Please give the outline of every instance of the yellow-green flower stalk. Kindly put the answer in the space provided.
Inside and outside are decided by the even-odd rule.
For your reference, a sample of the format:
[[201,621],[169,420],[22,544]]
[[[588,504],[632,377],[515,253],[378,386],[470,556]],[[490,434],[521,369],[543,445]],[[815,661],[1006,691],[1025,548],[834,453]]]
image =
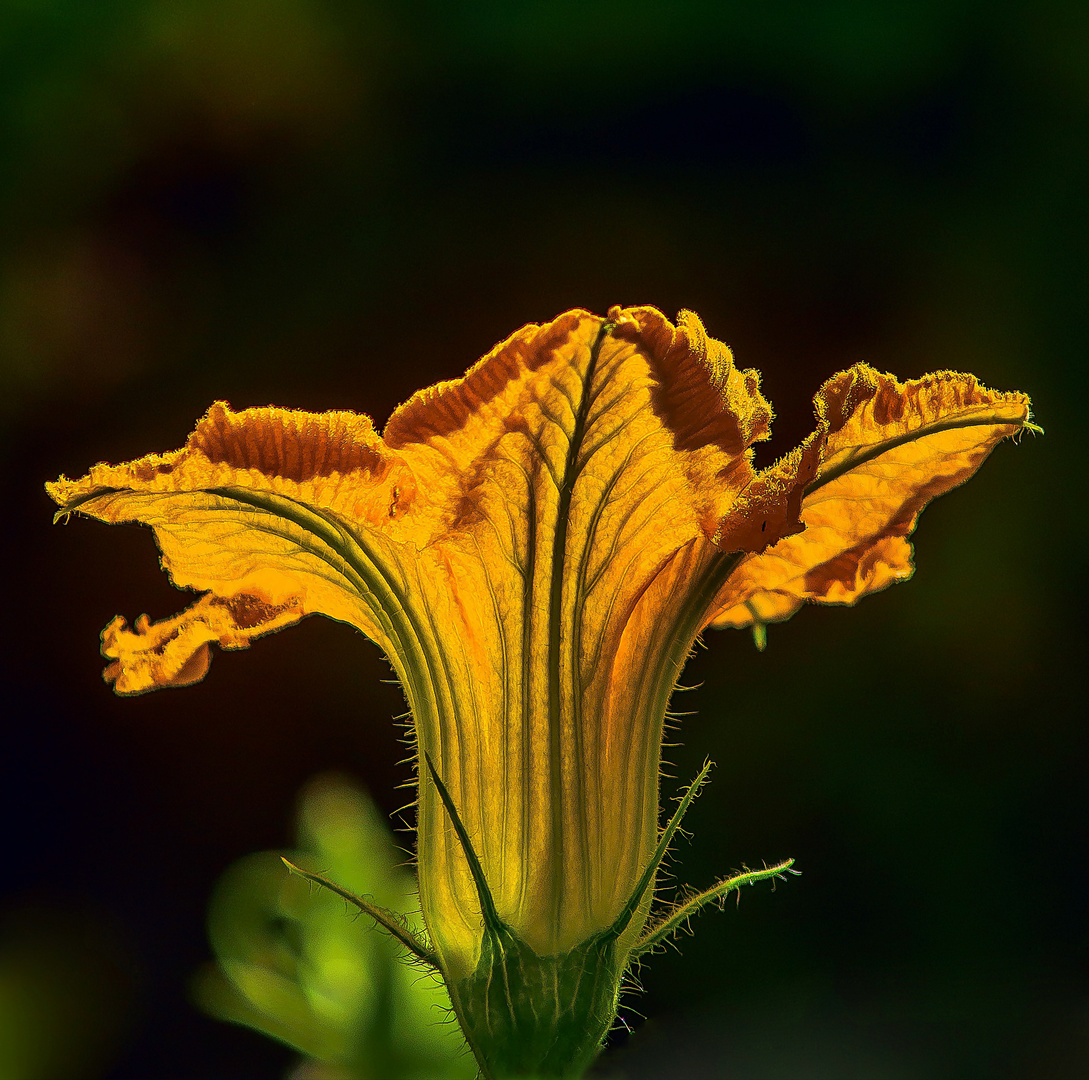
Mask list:
[[[208,670],[211,643],[235,649],[314,612],[351,623],[383,647],[401,680],[412,712],[419,764],[417,874],[429,941],[401,940],[440,971],[484,1076],[577,1076],[594,1057],[615,1015],[620,979],[630,963],[710,897],[740,883],[724,883],[648,929],[657,865],[704,772],[665,831],[657,821],[660,750],[667,701],[696,636],[708,626],[754,626],[788,617],[804,600],[845,604],[911,574],[909,535],[924,504],[971,476],[997,442],[1028,424],[1028,398],[986,390],[970,376],[942,372],[904,385],[861,364],[828,380],[816,397],[817,428],[803,444],[764,472],[754,470],[750,446],[767,437],[772,414],[753,371],[742,371],[690,312],[674,326],[654,308],[613,308],[605,319],[580,309],[517,331],[459,379],[421,391],[394,412],[380,437],[365,415],[212,406],[182,449],[47,485],[61,511],[152,526],[174,584],[204,593],[187,611],[160,623],[113,621],[102,634],[107,678],[121,695],[200,681]],[[743,880],[782,872],[786,862]]]

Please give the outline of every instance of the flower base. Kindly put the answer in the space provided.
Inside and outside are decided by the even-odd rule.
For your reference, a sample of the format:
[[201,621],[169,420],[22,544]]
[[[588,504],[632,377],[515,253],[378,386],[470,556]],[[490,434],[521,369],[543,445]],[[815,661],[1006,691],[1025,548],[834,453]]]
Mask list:
[[580,1078],[598,1054],[616,1015],[621,974],[615,936],[609,932],[596,935],[564,955],[541,956],[508,929],[485,932],[480,963],[471,976],[447,985],[461,1026],[488,1080],[526,1077],[551,1078]]

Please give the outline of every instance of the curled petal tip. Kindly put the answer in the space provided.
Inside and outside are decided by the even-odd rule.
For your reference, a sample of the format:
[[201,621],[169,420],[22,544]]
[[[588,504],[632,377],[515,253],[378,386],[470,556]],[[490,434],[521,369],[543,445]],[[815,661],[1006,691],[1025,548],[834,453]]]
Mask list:
[[202,681],[209,669],[211,660],[210,644],[216,642],[222,647],[236,649],[247,647],[251,639],[296,621],[302,615],[296,604],[272,605],[258,597],[242,594],[227,599],[209,594],[176,616],[153,623],[145,613],[136,619],[130,631],[123,616],[116,616],[101,633],[101,652],[104,657],[113,661],[103,672],[103,677],[121,695],[136,695],[158,688],[187,686]]

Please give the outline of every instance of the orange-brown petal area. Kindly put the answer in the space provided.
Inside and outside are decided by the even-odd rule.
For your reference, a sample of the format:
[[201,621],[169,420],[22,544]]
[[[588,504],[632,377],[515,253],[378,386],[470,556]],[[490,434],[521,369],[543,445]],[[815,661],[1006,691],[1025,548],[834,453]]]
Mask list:
[[102,632],[101,654],[112,661],[102,674],[118,694],[133,695],[161,687],[184,687],[203,680],[210,663],[210,644],[214,642],[227,649],[247,648],[252,639],[297,622],[303,613],[294,603],[271,604],[259,596],[240,594],[227,598],[208,594],[176,616],[153,623],[143,614],[129,630],[125,619],[118,615]]
[[803,531],[785,537],[763,552],[745,557],[719,593],[707,622],[719,628],[785,620],[807,601],[844,605],[910,576],[913,569],[908,538],[927,502],[969,479],[998,442],[1021,431],[1029,418],[1029,400],[1024,394],[996,392],[981,386],[973,376],[943,371],[904,384],[865,365],[858,365],[828,380],[814,399],[819,428],[805,445],[819,447],[819,463],[800,503]]

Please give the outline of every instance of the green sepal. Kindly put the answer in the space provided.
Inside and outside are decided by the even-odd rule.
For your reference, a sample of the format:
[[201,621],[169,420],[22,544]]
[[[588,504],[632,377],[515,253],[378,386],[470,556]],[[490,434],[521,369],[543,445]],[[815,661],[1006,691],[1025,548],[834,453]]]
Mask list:
[[652,950],[671,936],[684,923],[709,903],[720,902],[732,891],[739,891],[743,885],[752,885],[764,880],[781,878],[787,873],[799,875],[801,871],[791,869],[795,860],[790,858],[775,865],[754,871],[748,869],[725,878],[710,888],[678,904],[667,914],[645,930],[631,950],[630,959],[635,959]]
[[430,775],[452,824],[468,864],[481,906],[481,913],[486,929],[498,932],[504,925],[497,912],[482,866],[450,795],[429,754],[425,752],[424,756]]
[[291,873],[329,890],[357,908],[372,919],[398,941],[417,959],[435,969],[439,968],[438,956],[422,941],[413,932],[399,913],[377,906],[366,899],[358,896],[322,875],[304,870],[281,856],[281,860]]
[[637,883],[625,904],[611,926],[603,933],[618,939],[625,931],[640,907],[653,890],[654,878],[687,811],[699,793],[712,767],[712,762],[706,758],[704,764],[696,777],[687,787],[678,802],[677,808],[666,827],[661,832],[657,846]]

